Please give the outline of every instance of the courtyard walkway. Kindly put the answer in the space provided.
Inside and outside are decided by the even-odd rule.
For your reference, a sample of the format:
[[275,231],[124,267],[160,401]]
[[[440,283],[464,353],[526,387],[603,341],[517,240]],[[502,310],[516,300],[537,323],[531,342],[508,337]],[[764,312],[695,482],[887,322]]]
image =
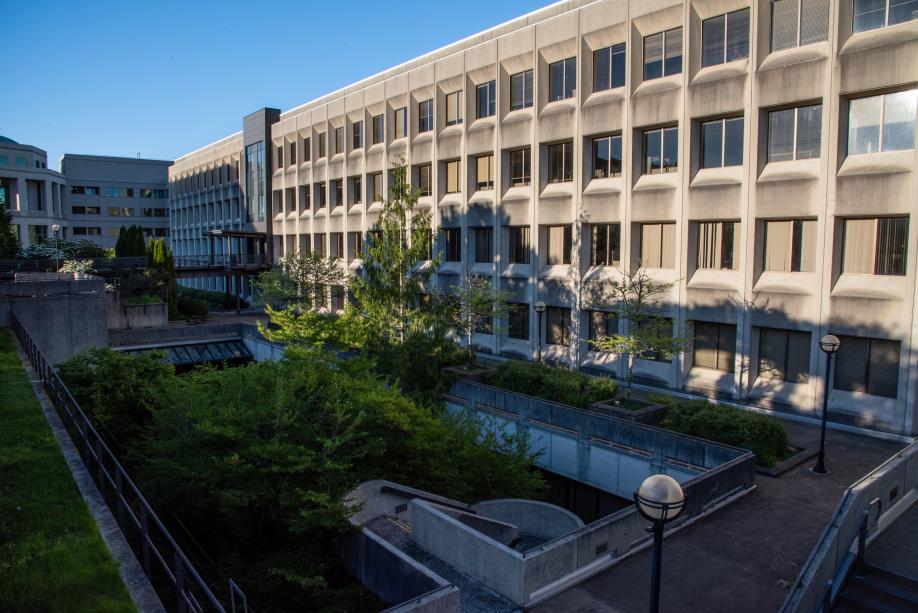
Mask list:
[[[902,448],[904,444],[830,430],[827,435],[827,465],[832,473],[824,477],[809,471],[815,461],[808,461],[779,477],[756,476],[756,490],[705,519],[667,538],[664,545],[661,608],[665,611],[773,613],[779,609],[846,488]],[[646,549],[533,609],[540,613],[563,612],[644,612],[648,608],[651,550]],[[819,428],[785,421],[792,446],[818,448]]]

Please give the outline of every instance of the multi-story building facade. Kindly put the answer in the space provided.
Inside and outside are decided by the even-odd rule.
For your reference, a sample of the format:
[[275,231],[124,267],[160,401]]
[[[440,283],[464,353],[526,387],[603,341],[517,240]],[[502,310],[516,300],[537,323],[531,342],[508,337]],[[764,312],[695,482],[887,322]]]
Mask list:
[[0,136],[0,208],[10,212],[21,245],[26,246],[40,242],[53,236],[53,227],[58,226],[62,227],[66,224],[63,213],[63,201],[66,190],[66,181],[62,174],[47,167],[47,152],[34,146],[20,144],[6,137]]
[[36,147],[20,144],[0,136],[0,208],[10,210],[22,248],[55,237],[54,228],[58,229],[56,237],[62,239],[88,239],[106,248],[114,246],[122,226],[140,225],[148,237],[167,237],[169,230],[168,168],[172,162],[147,159],[66,154],[59,161],[60,172],[48,169],[46,152]]
[[168,168],[172,162],[166,161],[135,158],[66,154],[60,159],[60,169],[67,182],[64,213],[68,223],[67,236],[73,239],[89,239],[106,248],[114,247],[122,227],[136,225],[142,227],[147,237],[166,238],[169,231]]
[[[447,288],[469,272],[480,273],[514,297],[508,317],[474,334],[477,348],[495,354],[534,358],[541,337],[546,360],[622,377],[623,359],[595,351],[589,340],[626,327],[606,291],[611,280],[640,268],[668,289],[663,301],[675,333],[691,340],[673,359],[637,359],[634,371],[639,381],[770,409],[815,416],[821,403],[827,363],[817,341],[827,332],[840,336],[841,344],[830,379],[830,419],[891,433],[918,434],[915,273],[916,237],[910,218],[918,211],[915,142],[918,71],[918,2],[850,0],[573,0],[561,2],[456,43],[278,115],[257,158],[243,154],[242,133],[180,159],[170,173],[173,187],[241,159],[243,175],[269,175],[268,193],[246,191],[248,212],[267,210],[263,235],[275,258],[302,248],[341,258],[347,270],[359,270],[360,245],[376,220],[396,162],[404,162],[422,195],[418,204],[431,212],[441,261],[436,283]],[[203,228],[174,215],[174,233],[195,244]],[[543,319],[533,309],[538,301],[548,304]]]

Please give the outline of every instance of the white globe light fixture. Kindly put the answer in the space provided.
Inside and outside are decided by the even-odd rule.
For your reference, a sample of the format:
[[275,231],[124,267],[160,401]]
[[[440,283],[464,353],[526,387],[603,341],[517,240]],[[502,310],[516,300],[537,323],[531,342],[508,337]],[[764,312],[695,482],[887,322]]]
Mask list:
[[643,517],[651,521],[654,541],[652,567],[650,612],[655,613],[659,612],[663,536],[664,524],[674,519],[682,513],[685,503],[685,494],[680,484],[673,478],[667,475],[657,474],[646,478],[634,495],[635,502],[639,512]]

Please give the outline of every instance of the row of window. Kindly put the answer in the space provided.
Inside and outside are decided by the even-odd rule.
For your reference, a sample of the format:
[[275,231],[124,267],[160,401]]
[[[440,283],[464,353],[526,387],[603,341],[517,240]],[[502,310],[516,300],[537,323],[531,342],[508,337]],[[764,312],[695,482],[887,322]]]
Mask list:
[[[89,206],[75,205],[70,208],[73,215],[100,215],[102,208],[99,206]],[[110,216],[123,217],[129,217],[134,215],[134,209],[131,207],[107,207],[107,214]],[[143,217],[168,217],[168,208],[161,208],[145,207],[140,210]]]
[[[14,156],[15,166],[24,167],[28,166],[28,159],[23,156]],[[0,166],[8,166],[10,163],[10,159],[8,155],[4,154],[0,154]],[[37,158],[34,162],[35,168],[46,168],[46,162]]]
[[[841,273],[901,276],[906,274],[908,217],[844,218],[841,224]],[[817,221],[806,219],[792,220],[763,220],[761,228],[762,254],[759,264],[763,272],[813,272]],[[691,224],[696,245],[692,256],[696,269],[730,270],[739,267],[739,221],[704,221]],[[639,241],[640,265],[649,268],[675,268],[676,223],[635,223],[635,239]],[[622,255],[621,223],[585,225],[584,232],[590,266],[620,266]],[[539,227],[542,249],[540,265],[567,265],[572,263],[572,225],[547,225]],[[508,264],[530,264],[532,260],[531,228],[527,226],[504,226]],[[470,257],[476,263],[491,264],[494,260],[494,227],[470,228]],[[440,229],[441,258],[449,263],[462,261],[462,228],[445,227]],[[360,231],[348,233],[348,253],[343,252],[344,233],[330,232],[331,242],[341,247],[330,250],[330,257],[353,259],[359,258],[362,236]],[[324,234],[316,234],[312,240],[313,248],[324,256]],[[301,235],[301,239],[309,250],[309,235]],[[428,252],[432,255],[432,235]]]
[[[97,226],[71,226],[71,232],[73,236],[102,236],[102,228]],[[163,237],[169,236],[169,228],[158,227],[156,228],[143,228],[144,236]],[[121,229],[120,227],[108,227],[107,237],[118,237]]]
[[[102,193],[107,197],[134,198],[135,188],[110,187],[106,187]],[[164,189],[140,188],[138,194],[140,198],[149,199],[168,199],[168,190]],[[100,188],[97,186],[70,185],[70,193],[74,195],[83,195],[100,196]]]
[[240,182],[240,165],[239,160],[233,159],[210,167],[189,172],[184,176],[172,179],[171,184],[173,193],[180,195],[203,189]]

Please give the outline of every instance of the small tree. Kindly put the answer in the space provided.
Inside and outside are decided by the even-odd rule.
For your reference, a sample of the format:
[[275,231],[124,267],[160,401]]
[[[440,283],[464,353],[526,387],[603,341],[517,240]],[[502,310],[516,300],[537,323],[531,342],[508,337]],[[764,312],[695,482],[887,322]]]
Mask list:
[[19,242],[14,228],[12,222],[12,218],[9,212],[4,209],[0,209],[0,259],[12,259],[16,257],[19,250]]
[[659,283],[654,280],[641,268],[619,279],[612,279],[608,284],[608,298],[617,305],[619,315],[627,327],[627,333],[610,335],[589,341],[598,351],[614,353],[625,359],[626,373],[625,404],[631,405],[634,358],[657,355],[668,358],[685,348],[688,340],[674,334],[672,320],[658,313],[659,301],[672,287],[674,283]]
[[282,257],[277,268],[262,273],[255,282],[261,300],[271,308],[296,307],[303,309],[314,309],[319,307],[317,299],[330,286],[343,284],[344,276],[337,258],[326,258],[317,252],[313,251],[307,254],[298,252]]
[[137,225],[133,225],[129,227],[122,226],[119,232],[119,236],[116,242],[115,253],[117,257],[141,257],[147,255],[147,245],[144,240],[143,231],[141,227]]
[[472,336],[477,329],[491,328],[493,333],[493,318],[502,318],[508,311],[508,305],[512,297],[511,293],[492,286],[490,275],[466,271],[459,286],[454,288],[447,301],[450,326],[455,333],[465,340],[468,351],[472,352]]
[[158,283],[164,289],[170,319],[177,319],[179,314],[178,303],[177,276],[175,268],[173,255],[170,248],[166,246],[165,239],[155,239],[151,238],[146,249],[148,260],[148,275]]

